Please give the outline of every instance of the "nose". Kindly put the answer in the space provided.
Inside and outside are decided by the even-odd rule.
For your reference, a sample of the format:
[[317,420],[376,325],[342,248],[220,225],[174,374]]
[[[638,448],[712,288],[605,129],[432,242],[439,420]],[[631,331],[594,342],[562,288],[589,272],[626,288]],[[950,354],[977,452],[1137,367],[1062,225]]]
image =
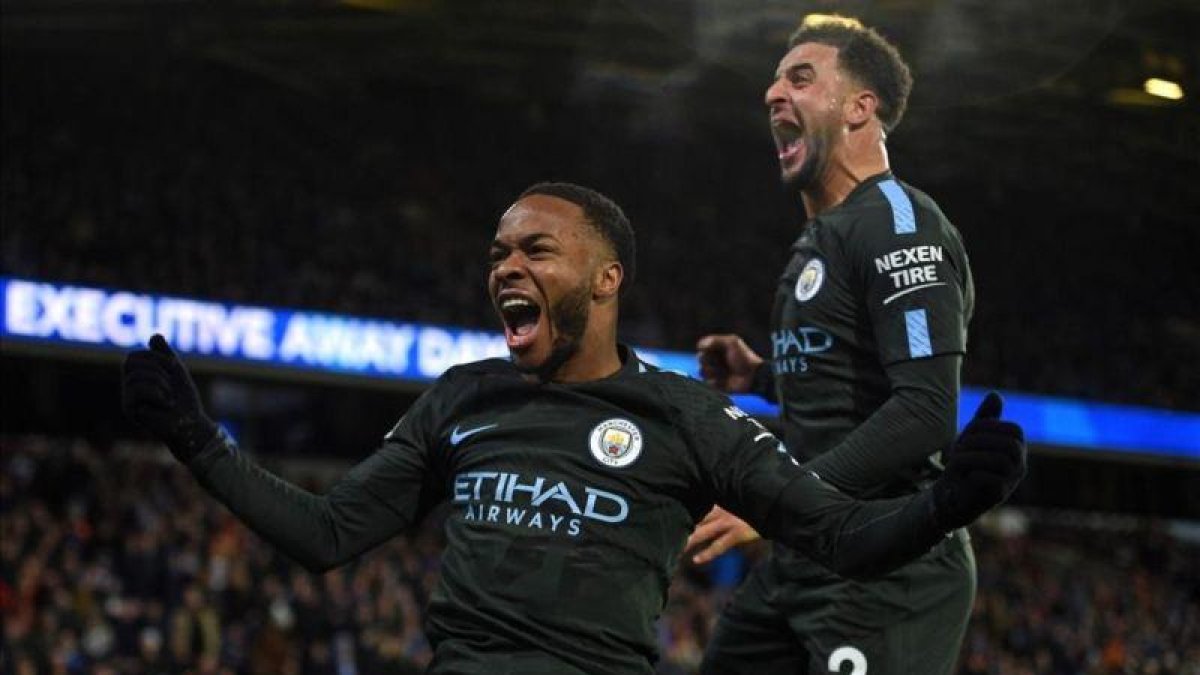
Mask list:
[[523,257],[519,251],[513,251],[495,263],[492,269],[492,276],[498,280],[513,280],[525,277],[525,267],[523,261]]
[[764,98],[764,102],[768,108],[773,112],[777,106],[785,104],[787,100],[785,93],[785,83],[784,78],[780,77],[775,79],[768,87],[765,92]]

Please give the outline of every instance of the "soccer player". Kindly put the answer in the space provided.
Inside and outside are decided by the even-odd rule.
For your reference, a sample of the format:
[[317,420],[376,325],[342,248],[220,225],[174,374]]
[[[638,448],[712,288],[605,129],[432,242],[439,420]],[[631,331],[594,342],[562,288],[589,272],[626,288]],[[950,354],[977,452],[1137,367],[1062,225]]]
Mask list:
[[[765,97],[785,186],[800,193],[807,215],[777,287],[771,327],[772,359],[764,360],[735,335],[708,335],[698,342],[703,377],[726,392],[756,392],[780,403],[785,446],[810,471],[849,494],[865,500],[914,494],[936,480],[941,470],[933,457],[954,442],[961,363],[974,296],[971,273],[959,234],[931,198],[891,174],[884,140],[904,114],[912,76],[897,50],[876,32],[852,20],[837,18],[803,24],[792,37]],[[938,675],[953,669],[976,589],[974,560],[966,533],[960,529],[921,558],[887,576],[868,581],[845,579],[801,550],[780,542],[740,589],[718,622],[701,671],[707,674],[765,673]],[[734,546],[757,538],[754,528],[718,507],[704,519],[687,543],[700,563]]]
[[164,442],[205,488],[261,536],[313,571],[338,566],[416,524],[435,503],[451,501],[441,578],[427,609],[427,630],[435,652],[431,673],[613,674],[654,672],[656,617],[663,607],[669,579],[690,529],[717,502],[748,520],[766,536],[778,538],[847,576],[874,574],[919,555],[1005,497],[1024,472],[1024,447],[1019,426],[999,420],[999,398],[990,398],[950,459],[954,470],[923,493],[875,502],[854,501],[795,464],[772,435],[707,385],[649,367],[615,339],[619,291],[633,276],[633,232],[617,205],[592,190],[568,184],[538,184],[527,191],[502,215],[490,252],[489,290],[512,355],[451,368],[417,400],[384,439],[381,447],[322,495],[310,494],[262,470],[206,417],[188,371],[160,335],[126,358],[123,407]]

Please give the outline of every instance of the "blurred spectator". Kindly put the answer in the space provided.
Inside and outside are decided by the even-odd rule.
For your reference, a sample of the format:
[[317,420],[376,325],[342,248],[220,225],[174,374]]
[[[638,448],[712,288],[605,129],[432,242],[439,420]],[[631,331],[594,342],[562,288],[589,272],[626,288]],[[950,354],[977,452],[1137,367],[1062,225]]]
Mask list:
[[201,670],[212,670],[221,652],[221,631],[220,620],[215,609],[207,603],[203,590],[198,583],[193,582],[184,589],[182,603],[172,612],[170,631],[171,655],[176,663],[202,663]]

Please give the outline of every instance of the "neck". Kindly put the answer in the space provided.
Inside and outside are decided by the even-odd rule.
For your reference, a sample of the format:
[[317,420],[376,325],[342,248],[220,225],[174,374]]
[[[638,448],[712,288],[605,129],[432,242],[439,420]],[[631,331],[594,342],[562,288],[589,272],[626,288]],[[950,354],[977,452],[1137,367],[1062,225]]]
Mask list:
[[888,170],[889,162],[886,148],[881,134],[871,141],[853,139],[851,131],[834,155],[820,180],[802,191],[802,198],[807,215],[812,218],[839,205],[865,179]]
[[[622,366],[617,347],[615,320],[602,322],[599,326],[588,326],[576,352],[552,377],[551,381],[561,383],[583,382],[606,378],[616,373]],[[593,311],[592,320],[600,319]]]

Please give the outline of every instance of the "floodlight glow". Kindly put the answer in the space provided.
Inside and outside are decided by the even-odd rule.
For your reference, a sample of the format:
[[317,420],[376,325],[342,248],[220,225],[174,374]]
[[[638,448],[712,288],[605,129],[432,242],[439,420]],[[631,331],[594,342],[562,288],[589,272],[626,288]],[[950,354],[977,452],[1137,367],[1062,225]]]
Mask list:
[[1158,78],[1150,78],[1145,81],[1144,86],[1144,91],[1149,94],[1158,97],[1170,100],[1180,100],[1185,96],[1181,85],[1175,82]]

